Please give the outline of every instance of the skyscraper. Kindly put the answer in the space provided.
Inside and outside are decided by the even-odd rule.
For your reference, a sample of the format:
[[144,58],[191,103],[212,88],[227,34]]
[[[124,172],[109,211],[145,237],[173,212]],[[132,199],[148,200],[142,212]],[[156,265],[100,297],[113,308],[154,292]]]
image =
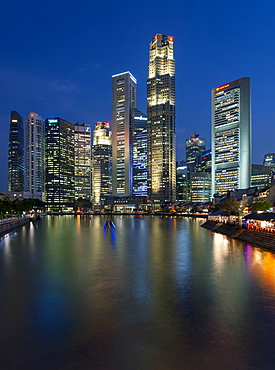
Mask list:
[[275,182],[275,153],[269,153],[264,155],[263,166],[267,166],[270,167],[272,175],[271,185],[272,183],[272,186]]
[[250,188],[251,176],[251,105],[250,78],[245,77],[220,86],[212,90],[212,194],[217,193],[223,193],[229,190]]
[[34,199],[38,199],[42,200],[42,196],[44,189],[44,125],[44,121],[42,117],[36,113],[30,112],[26,120],[25,129],[25,137],[26,159],[26,168],[25,191],[28,193],[27,196]]
[[133,119],[133,196],[147,196],[147,119],[146,115],[136,108],[134,107],[132,121]]
[[260,190],[266,187],[270,187],[272,183],[272,172],[270,167],[261,165],[252,164],[251,184],[252,187],[256,187]]
[[188,180],[190,180],[191,174],[197,171],[198,170],[198,166],[201,165],[202,159],[202,153],[205,152],[205,139],[201,138],[199,138],[199,134],[192,134],[191,133],[190,138],[186,139],[186,162],[187,168]]
[[112,133],[113,167],[113,196],[127,196],[132,195],[132,189],[133,185],[132,180],[132,118],[133,116],[132,111],[136,106],[136,88],[137,82],[133,75],[129,72],[122,73],[112,76]]
[[75,200],[81,199],[90,201],[91,199],[91,131],[90,124],[82,123],[75,123],[74,126],[74,147],[75,169]]
[[10,122],[9,140],[8,157],[8,191],[12,191],[19,192],[24,191],[24,132],[23,119],[20,114],[16,111],[11,111]]
[[110,130],[110,124],[107,122],[97,122],[95,128],[93,137],[92,164],[92,188],[93,208],[100,208],[106,197],[112,195],[112,133]]
[[74,125],[60,118],[56,117],[46,119],[45,128],[45,197],[47,210],[60,211],[68,209],[72,209],[74,199]]
[[151,205],[174,201],[176,197],[176,146],[175,123],[175,63],[173,50],[174,44],[173,37],[157,33],[150,43],[150,49],[148,73],[147,86],[147,119],[148,157],[148,196]]

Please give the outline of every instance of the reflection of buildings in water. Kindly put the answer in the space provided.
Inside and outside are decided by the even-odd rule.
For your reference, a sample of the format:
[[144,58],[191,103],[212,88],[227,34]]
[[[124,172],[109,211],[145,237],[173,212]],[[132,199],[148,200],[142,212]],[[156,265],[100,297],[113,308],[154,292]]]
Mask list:
[[274,299],[275,287],[275,257],[274,253],[258,249],[258,248],[247,245],[246,248],[246,255],[250,254],[249,255],[249,260],[247,260],[251,275],[254,279],[260,280],[264,284],[264,288],[267,289],[268,293],[273,295],[266,295],[265,298],[270,298]]
[[225,236],[221,234],[215,233],[213,236],[213,249],[214,265],[218,272],[221,272],[225,262],[225,258],[228,256],[229,252],[229,239]]

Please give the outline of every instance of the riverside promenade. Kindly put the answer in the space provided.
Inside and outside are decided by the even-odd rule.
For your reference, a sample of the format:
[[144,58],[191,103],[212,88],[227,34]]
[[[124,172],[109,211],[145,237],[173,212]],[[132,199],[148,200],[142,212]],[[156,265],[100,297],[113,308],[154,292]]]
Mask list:
[[30,218],[28,217],[11,217],[4,219],[0,220],[0,237],[12,231],[17,228],[27,224],[30,222]]
[[241,228],[239,225],[235,225],[225,224],[213,221],[207,221],[201,226],[214,232],[220,233],[229,237],[235,239],[248,243],[254,246],[262,248],[275,253],[275,235],[269,233],[264,231],[258,231],[246,229]]

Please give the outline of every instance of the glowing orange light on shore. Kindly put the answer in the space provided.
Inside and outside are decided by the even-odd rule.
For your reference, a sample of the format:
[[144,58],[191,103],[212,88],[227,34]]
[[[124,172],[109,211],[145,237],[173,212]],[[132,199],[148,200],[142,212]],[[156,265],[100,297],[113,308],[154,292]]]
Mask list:
[[230,84],[227,84],[216,88],[216,89],[214,90],[219,91],[230,86]]
[[173,37],[169,37],[168,40],[172,42],[174,39]]
[[31,113],[30,116],[33,117],[34,117],[34,113]]

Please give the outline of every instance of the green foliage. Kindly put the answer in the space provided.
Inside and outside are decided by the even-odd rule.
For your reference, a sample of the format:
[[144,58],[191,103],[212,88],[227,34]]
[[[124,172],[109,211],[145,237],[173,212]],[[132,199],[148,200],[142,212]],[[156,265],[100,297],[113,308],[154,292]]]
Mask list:
[[240,202],[236,201],[234,197],[229,197],[231,198],[223,199],[217,206],[218,210],[225,211],[234,212],[238,212],[240,208]]
[[251,212],[256,212],[260,211],[265,212],[269,210],[272,206],[272,203],[269,202],[263,199],[256,199],[252,204],[250,208],[251,208]]
[[28,212],[33,209],[38,210],[36,209],[43,210],[44,206],[44,202],[38,199],[24,199],[20,200],[18,199],[12,200],[7,197],[3,197],[0,201],[0,212],[4,214],[8,213],[9,214],[20,214],[23,212]]

